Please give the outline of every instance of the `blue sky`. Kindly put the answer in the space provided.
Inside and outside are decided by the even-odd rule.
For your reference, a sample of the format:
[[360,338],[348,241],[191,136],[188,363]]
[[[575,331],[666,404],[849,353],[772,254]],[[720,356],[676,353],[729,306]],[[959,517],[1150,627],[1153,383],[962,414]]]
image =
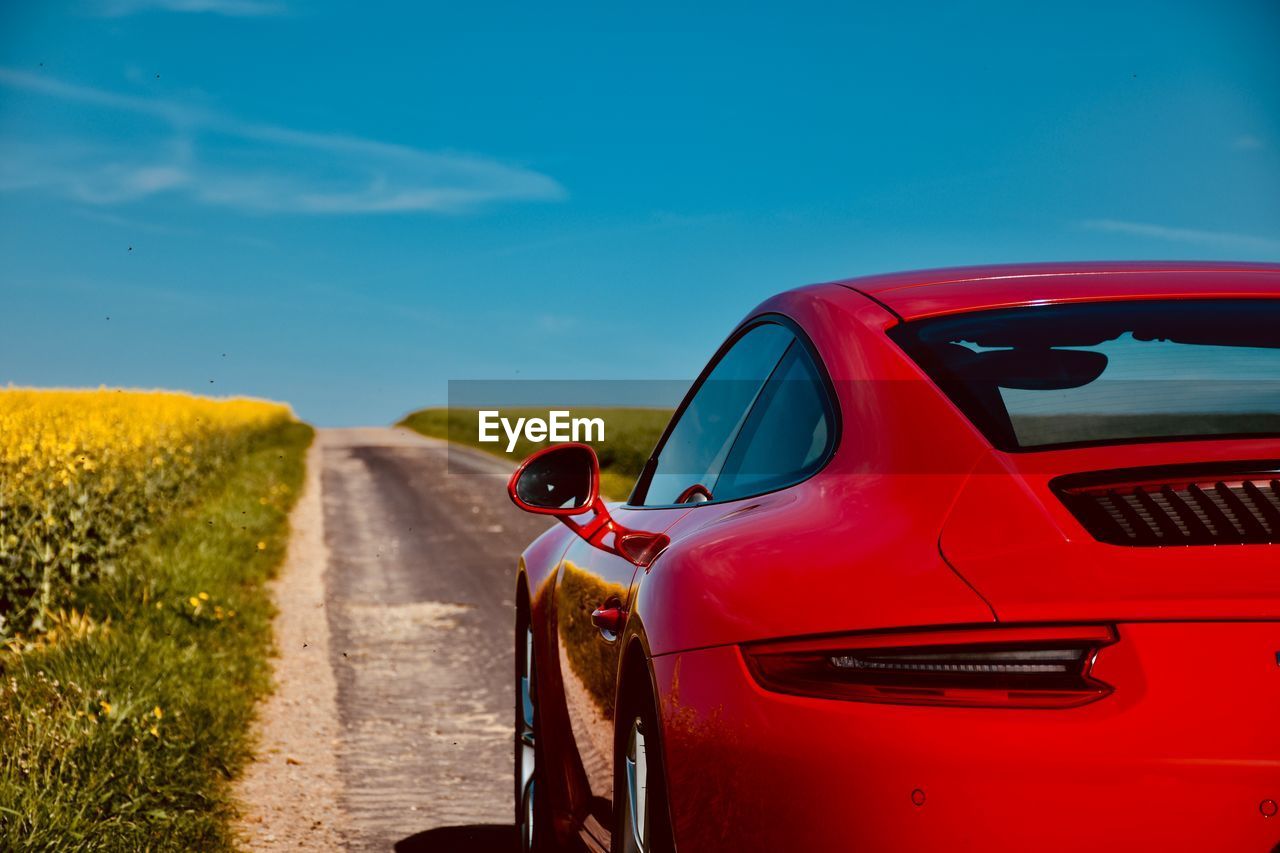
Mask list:
[[87,0],[0,5],[0,384],[165,387],[285,399],[317,424],[387,423],[417,405],[443,402],[449,378],[690,378],[740,316],[770,293],[803,283],[881,271],[966,263],[1089,258],[1280,258],[1280,9],[1274,2],[769,4],[339,4],[290,0]]

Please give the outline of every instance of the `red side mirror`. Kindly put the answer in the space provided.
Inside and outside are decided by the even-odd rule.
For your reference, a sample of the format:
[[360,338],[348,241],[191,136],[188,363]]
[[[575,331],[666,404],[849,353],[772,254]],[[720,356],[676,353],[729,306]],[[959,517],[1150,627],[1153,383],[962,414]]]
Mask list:
[[560,516],[567,516],[580,514],[591,508],[598,499],[599,481],[599,468],[598,457],[589,445],[576,443],[549,446],[536,452],[523,461],[513,474],[508,485],[509,494],[516,505],[527,512]]
[[[647,567],[670,542],[666,535],[624,528],[614,520],[599,495],[599,462],[593,448],[580,442],[549,446],[532,454],[513,473],[508,484],[508,494],[517,507],[528,512],[556,516],[592,546],[620,556],[638,566]],[[572,518],[590,512],[592,517],[580,523]]]

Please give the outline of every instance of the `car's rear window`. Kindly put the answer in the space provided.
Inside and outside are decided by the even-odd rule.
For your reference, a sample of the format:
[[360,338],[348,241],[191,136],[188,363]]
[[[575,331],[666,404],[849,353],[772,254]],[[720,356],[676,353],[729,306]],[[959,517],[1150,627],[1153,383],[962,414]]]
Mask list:
[[1016,450],[1066,445],[1199,437],[1280,435],[1280,299],[1099,302],[1051,305],[961,314],[905,323],[889,333],[998,448]]

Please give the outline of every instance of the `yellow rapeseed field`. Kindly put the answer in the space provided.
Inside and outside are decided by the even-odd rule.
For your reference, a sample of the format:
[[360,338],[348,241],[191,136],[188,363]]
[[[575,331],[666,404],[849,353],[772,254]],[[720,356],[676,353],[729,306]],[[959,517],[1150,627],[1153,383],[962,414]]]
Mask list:
[[49,617],[76,586],[113,571],[113,560],[163,515],[189,498],[228,460],[250,448],[255,437],[294,418],[285,405],[252,399],[214,399],[173,392],[115,390],[39,390],[0,388],[0,645],[22,632],[40,633]]

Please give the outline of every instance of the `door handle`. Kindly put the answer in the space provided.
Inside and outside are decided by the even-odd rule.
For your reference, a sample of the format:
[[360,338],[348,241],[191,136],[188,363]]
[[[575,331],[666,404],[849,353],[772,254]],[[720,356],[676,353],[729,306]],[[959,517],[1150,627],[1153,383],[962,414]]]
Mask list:
[[618,605],[606,607],[598,607],[591,612],[591,623],[607,636],[619,634],[627,613]]

